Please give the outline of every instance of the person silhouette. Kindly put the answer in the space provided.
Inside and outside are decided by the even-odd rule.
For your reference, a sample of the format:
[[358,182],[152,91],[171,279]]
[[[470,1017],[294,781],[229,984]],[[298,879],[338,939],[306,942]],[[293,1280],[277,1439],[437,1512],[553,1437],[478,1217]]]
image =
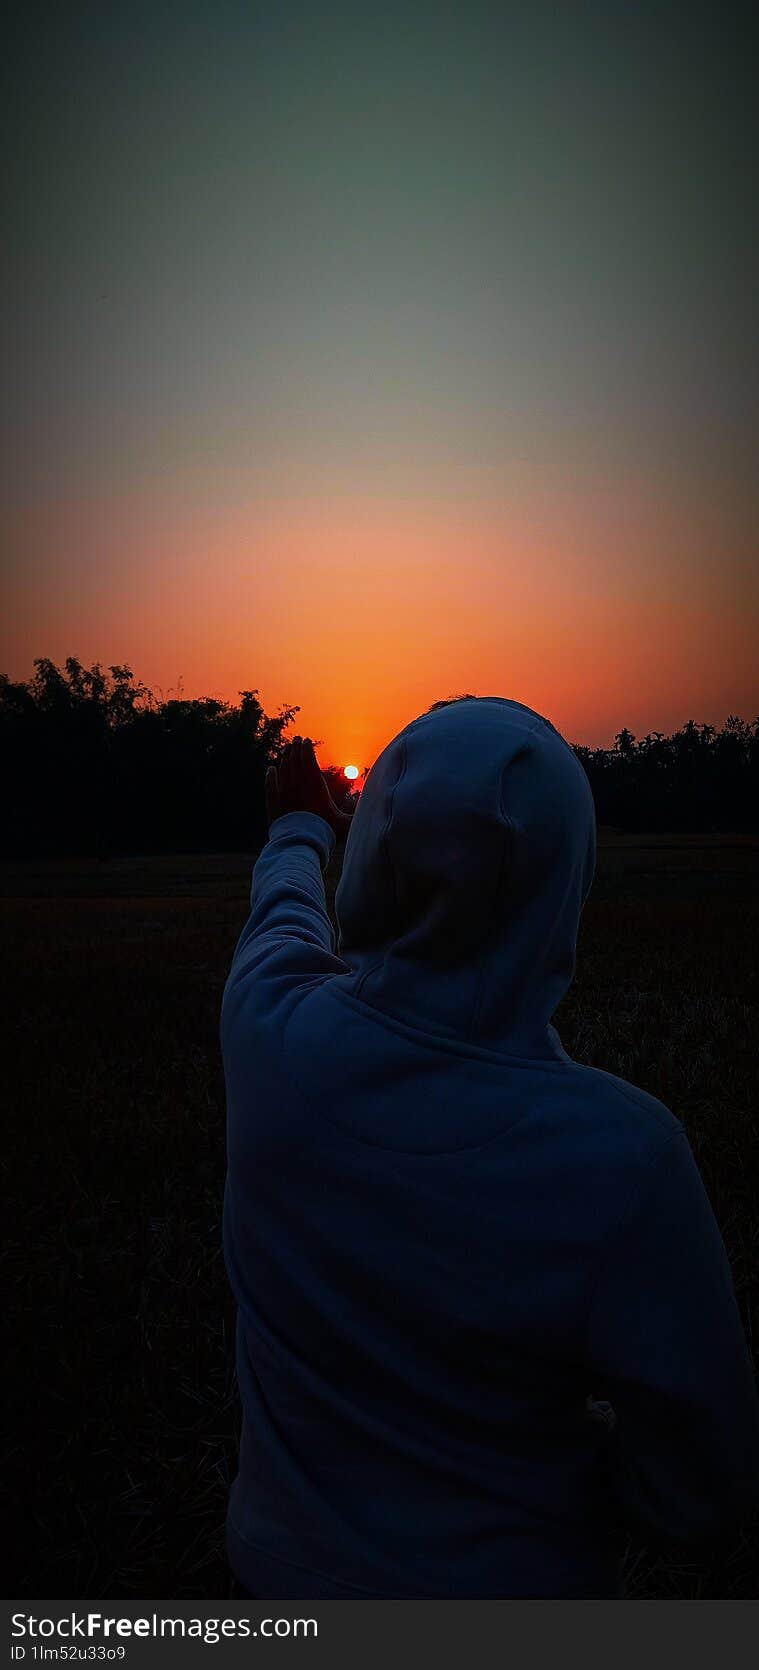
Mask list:
[[[372,765],[353,816],[335,808],[309,740],[296,737],[266,781],[270,836],[253,869],[250,915],[234,953],[220,1011],[229,1151],[224,1210],[224,1256],[237,1307],[237,1372],[243,1415],[238,1473],[230,1494],[226,1539],[234,1575],[249,1594],[297,1598],[620,1597],[625,1535],[698,1542],[740,1527],[759,1499],[759,1402],[724,1245],[682,1124],[659,1100],[612,1074],[571,1060],[551,1020],[573,977],[579,920],[595,869],[596,827],[590,785],[573,751],[547,719],[513,700],[464,697],[437,705],[407,725]],[[337,940],[326,907],[323,873],[337,840],[346,842],[336,900]]]

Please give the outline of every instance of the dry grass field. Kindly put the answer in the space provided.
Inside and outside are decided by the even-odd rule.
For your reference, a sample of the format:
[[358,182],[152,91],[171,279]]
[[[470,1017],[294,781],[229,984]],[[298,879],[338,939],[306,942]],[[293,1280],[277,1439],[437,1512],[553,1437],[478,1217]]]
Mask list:
[[[14,1526],[6,1556],[6,1593],[21,1597],[226,1597],[233,1593],[223,1551],[224,1504],[236,1453],[237,1408],[232,1366],[233,1317],[220,1251],[220,1209],[224,1170],[223,1082],[218,1047],[218,1006],[233,946],[244,919],[252,859],[238,855],[6,866],[2,881],[2,995],[4,1104],[12,1135],[5,1184],[13,1317],[5,1375],[12,1408],[5,1429],[6,1524]],[[583,919],[576,981],[556,1020],[565,1045],[577,1058],[631,1078],[667,1102],[685,1123],[727,1245],[747,1333],[759,1349],[759,1143],[756,1060],[759,999],[759,841],[737,837],[615,837],[610,831],[601,843],[597,879]],[[748,1529],[728,1547],[658,1552],[630,1543],[627,1560],[628,1593],[642,1597],[759,1597],[759,1536]]]

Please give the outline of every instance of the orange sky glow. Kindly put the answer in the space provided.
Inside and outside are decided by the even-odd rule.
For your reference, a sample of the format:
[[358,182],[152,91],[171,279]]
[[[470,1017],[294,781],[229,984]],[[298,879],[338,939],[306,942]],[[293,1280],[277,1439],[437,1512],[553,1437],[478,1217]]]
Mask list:
[[732,528],[729,547],[719,515],[657,496],[650,485],[629,484],[624,496],[568,489],[489,505],[336,498],[184,508],[179,494],[61,503],[26,511],[15,532],[24,558],[14,572],[0,643],[0,666],[14,677],[29,677],[34,655],[129,663],[152,689],[234,700],[243,688],[257,687],[267,712],[298,703],[297,729],[320,740],[320,763],[370,765],[385,743],[410,719],[440,697],[463,693],[507,695],[538,709],[574,741],[608,745],[619,728],[669,730],[689,717],[719,723],[732,711],[751,717],[757,700],[751,615],[757,600],[749,529]]
[[755,315],[757,282],[756,93],[748,34],[723,7],[694,22],[691,7],[527,7],[371,7],[147,5],[97,8],[97,27],[63,6],[40,29],[35,7],[18,9],[9,166],[10,226],[4,308],[8,354],[0,671],[27,680],[36,657],[128,664],[154,691],[230,700],[255,687],[268,713],[298,703],[297,729],[319,739],[322,764],[367,766],[406,722],[438,699],[466,692],[511,696],[546,714],[573,742],[608,746],[625,725],[638,735],[759,712]]

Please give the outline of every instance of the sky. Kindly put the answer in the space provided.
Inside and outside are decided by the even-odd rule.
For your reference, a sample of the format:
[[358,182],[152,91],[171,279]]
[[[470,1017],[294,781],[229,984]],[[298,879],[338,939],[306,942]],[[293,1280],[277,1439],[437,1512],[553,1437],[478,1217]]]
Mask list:
[[464,692],[507,695],[543,712],[573,741],[607,745],[624,724],[637,733],[758,712],[757,215],[753,174],[757,135],[748,6],[655,3],[397,4],[246,3],[230,0],[42,6],[28,0],[11,22],[3,72],[7,198],[2,317],[4,340],[1,671],[26,679],[36,656],[129,664],[155,691],[229,698],[254,686],[268,711],[299,703],[298,729],[319,739],[321,762],[368,764],[402,725],[436,699]]

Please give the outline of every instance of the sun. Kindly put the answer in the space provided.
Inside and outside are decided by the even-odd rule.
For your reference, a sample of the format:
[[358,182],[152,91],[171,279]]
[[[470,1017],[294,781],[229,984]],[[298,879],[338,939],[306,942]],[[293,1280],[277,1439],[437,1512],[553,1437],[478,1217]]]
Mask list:
[[356,765],[348,764],[344,766],[344,776],[348,779],[352,781],[358,778],[359,774],[359,769]]

